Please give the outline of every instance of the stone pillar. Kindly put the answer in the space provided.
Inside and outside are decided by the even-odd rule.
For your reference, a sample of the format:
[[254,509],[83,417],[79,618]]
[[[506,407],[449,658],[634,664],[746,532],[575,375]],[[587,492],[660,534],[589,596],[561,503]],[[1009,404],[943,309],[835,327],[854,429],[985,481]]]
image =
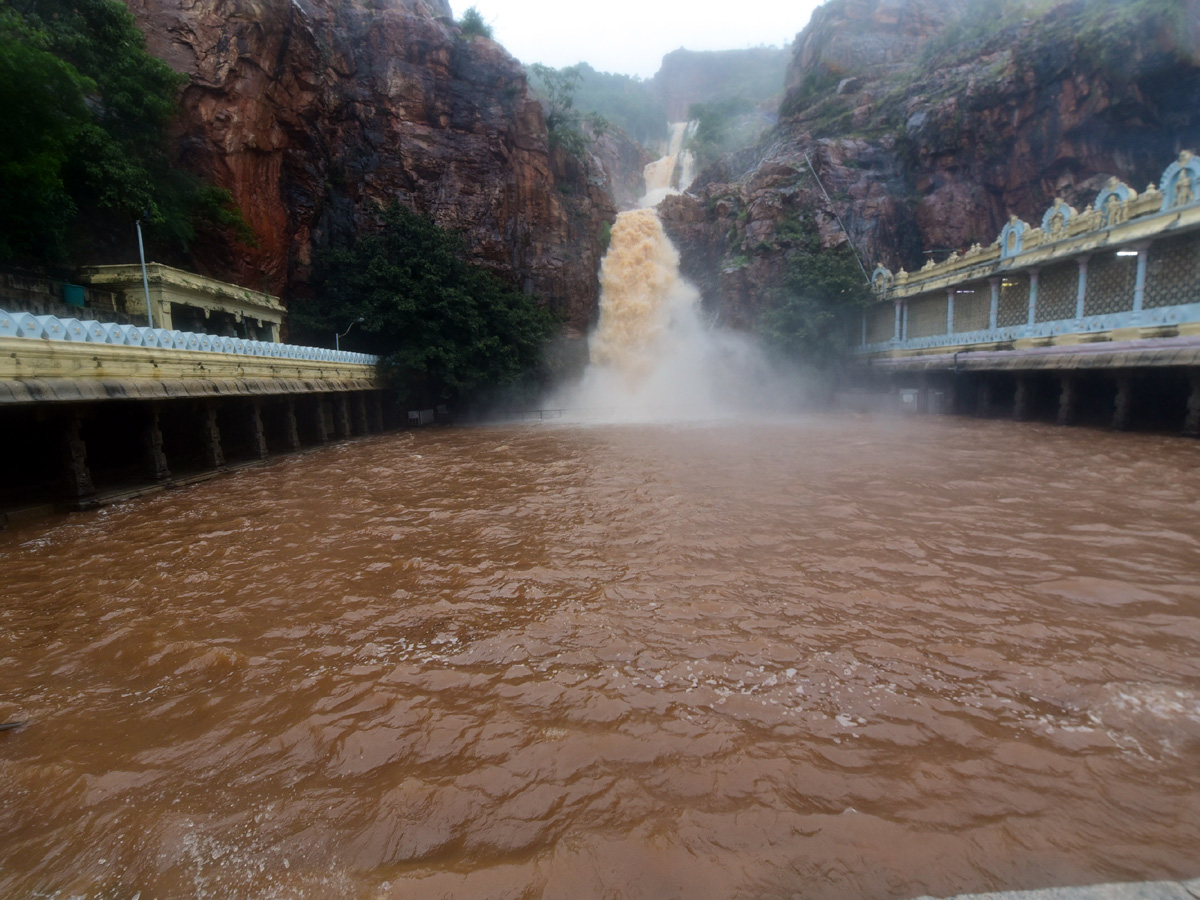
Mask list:
[[1029,282],[1029,300],[1027,322],[1027,326],[1033,326],[1036,321],[1036,308],[1038,288],[1038,269],[1032,269],[1028,272]]
[[989,278],[990,292],[989,330],[996,330],[998,326],[998,311],[1000,295],[1000,287],[1001,279],[997,277]]
[[265,459],[268,454],[268,448],[262,413],[262,401],[256,398],[251,400],[247,411],[249,444],[251,455],[259,459]]
[[374,432],[381,432],[385,430],[383,404],[380,392],[375,391],[371,393],[370,411]]
[[353,423],[355,434],[364,435],[370,433],[370,429],[365,397],[364,393],[360,391],[353,394],[352,405]]
[[1016,421],[1025,421],[1030,417],[1031,394],[1031,376],[1021,373],[1016,376],[1016,386],[1012,419]]
[[1083,257],[1077,260],[1079,269],[1078,280],[1076,310],[1076,318],[1081,319],[1084,315],[1089,257]]
[[908,317],[909,308],[907,303],[905,300],[902,304],[901,327],[900,339],[902,343],[907,341]]
[[944,391],[944,402],[942,412],[948,415],[957,414],[961,404],[961,399],[964,389],[964,380],[956,376],[947,382]]
[[1132,400],[1132,376],[1127,372],[1119,372],[1116,377],[1116,392],[1114,400],[1114,408],[1111,426],[1114,430],[1124,431],[1130,427],[1130,423]]
[[326,412],[326,399],[320,395],[315,395],[312,399],[313,431],[316,443],[321,444],[328,442],[330,433],[329,422]]
[[63,481],[65,492],[69,499],[78,503],[95,495],[95,488],[87,461],[87,451],[86,444],[82,436],[82,419],[78,411],[71,411],[66,418],[60,440],[60,453],[63,469]]
[[975,414],[979,417],[987,417],[990,411],[991,405],[991,380],[985,375],[978,385],[977,389]]
[[333,399],[334,421],[334,430],[338,439],[344,439],[351,436],[350,417],[346,394],[337,394]]
[[163,437],[160,425],[160,415],[159,408],[155,405],[149,405],[143,427],[144,464],[147,477],[156,482],[168,481],[171,476],[166,456],[163,447]]
[[1075,377],[1072,373],[1061,373],[1060,378],[1060,387],[1059,402],[1056,423],[1061,426],[1067,426],[1075,423],[1077,411],[1077,397]]
[[1200,369],[1191,369],[1189,373],[1191,387],[1187,407],[1187,414],[1183,429],[1183,435],[1194,437],[1200,437]]
[[1138,253],[1136,277],[1133,304],[1133,312],[1138,313],[1143,309],[1144,296],[1149,248],[1149,243],[1136,245]]
[[955,291],[952,289],[947,289],[947,335],[953,334],[954,330],[954,305]]
[[284,399],[283,406],[282,439],[285,451],[294,452],[300,449],[301,444],[296,409],[296,401],[291,397]]
[[221,442],[216,403],[212,401],[206,401],[201,405],[200,435],[203,457],[206,466],[210,468],[221,468],[226,464]]

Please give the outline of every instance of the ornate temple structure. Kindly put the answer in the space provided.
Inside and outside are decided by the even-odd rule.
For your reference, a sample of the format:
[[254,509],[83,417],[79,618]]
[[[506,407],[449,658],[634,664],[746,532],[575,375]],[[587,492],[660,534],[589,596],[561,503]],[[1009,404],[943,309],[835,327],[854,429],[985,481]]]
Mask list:
[[1139,192],[1113,177],[1086,210],[1078,211],[1057,198],[1036,227],[1013,216],[990,247],[976,245],[937,264],[931,260],[919,272],[892,272],[879,265],[871,280],[879,301],[864,312],[859,353],[870,356],[900,357],[958,350],[1013,350],[1087,342],[1200,335],[1200,158],[1185,150],[1164,172],[1159,183]]

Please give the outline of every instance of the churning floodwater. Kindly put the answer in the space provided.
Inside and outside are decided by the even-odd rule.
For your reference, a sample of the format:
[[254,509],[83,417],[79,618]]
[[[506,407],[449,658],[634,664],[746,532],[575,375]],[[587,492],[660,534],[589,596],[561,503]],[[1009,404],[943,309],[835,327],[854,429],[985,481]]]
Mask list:
[[600,268],[599,320],[589,339],[590,362],[579,382],[558,390],[545,404],[591,420],[658,422],[677,422],[741,417],[748,408],[794,408],[805,389],[794,372],[769,361],[749,334],[714,327],[702,308],[700,292],[679,273],[680,257],[663,228],[654,205],[691,184],[695,159],[684,146],[696,123],[673,123],[665,156],[645,166],[642,208],[620,212],[611,230],[611,241]]
[[4,898],[647,898],[899,898],[991,889],[1200,875],[1200,458],[1186,440],[998,422],[833,416],[726,426],[512,427],[425,430],[360,440],[139,501],[0,532],[0,720],[29,719],[23,731],[0,733],[0,893]]

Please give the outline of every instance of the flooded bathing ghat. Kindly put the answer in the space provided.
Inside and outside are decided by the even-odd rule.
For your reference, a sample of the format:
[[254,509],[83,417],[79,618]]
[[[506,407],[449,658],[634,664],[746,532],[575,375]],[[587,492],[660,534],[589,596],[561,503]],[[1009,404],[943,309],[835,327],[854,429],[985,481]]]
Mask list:
[[25,728],[0,734],[0,895],[7,897],[471,898],[898,898],[1200,876],[1200,475],[1194,444],[1177,438],[970,419],[880,419],[848,415],[724,425],[428,429],[362,438],[177,491],[0,531],[0,721],[27,720]]

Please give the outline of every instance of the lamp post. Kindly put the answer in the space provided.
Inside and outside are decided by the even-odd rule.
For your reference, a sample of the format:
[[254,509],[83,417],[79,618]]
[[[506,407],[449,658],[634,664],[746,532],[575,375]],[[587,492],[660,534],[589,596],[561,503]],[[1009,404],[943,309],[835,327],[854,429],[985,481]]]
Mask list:
[[136,228],[138,240],[144,291],[149,325],[150,329],[154,327],[154,320],[148,286],[148,280],[141,226],[141,218],[136,219]]
[[340,351],[340,338],[347,335],[356,324],[361,324],[365,322],[364,317],[359,317],[350,323],[349,327],[343,332],[339,334],[335,333],[335,350]]

